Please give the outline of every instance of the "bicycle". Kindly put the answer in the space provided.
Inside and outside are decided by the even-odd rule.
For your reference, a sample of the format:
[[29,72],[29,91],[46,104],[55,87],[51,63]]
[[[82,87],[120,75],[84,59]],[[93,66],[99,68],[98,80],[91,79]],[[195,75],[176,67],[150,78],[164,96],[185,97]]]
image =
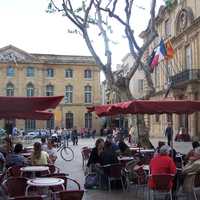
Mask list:
[[64,139],[64,140],[60,147],[57,149],[57,153],[58,152],[60,151],[60,155],[63,160],[68,161],[72,161],[74,158],[74,154],[73,150],[69,147],[68,138],[67,140],[65,136]]

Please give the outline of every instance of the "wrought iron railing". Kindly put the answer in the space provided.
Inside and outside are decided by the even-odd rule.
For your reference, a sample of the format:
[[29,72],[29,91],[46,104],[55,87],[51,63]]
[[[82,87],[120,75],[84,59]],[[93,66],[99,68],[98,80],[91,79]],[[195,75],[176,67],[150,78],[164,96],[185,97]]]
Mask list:
[[200,69],[193,69],[189,70],[189,69],[176,74],[175,75],[170,77],[170,80],[173,86],[177,85],[178,84],[189,82],[189,81],[200,80]]

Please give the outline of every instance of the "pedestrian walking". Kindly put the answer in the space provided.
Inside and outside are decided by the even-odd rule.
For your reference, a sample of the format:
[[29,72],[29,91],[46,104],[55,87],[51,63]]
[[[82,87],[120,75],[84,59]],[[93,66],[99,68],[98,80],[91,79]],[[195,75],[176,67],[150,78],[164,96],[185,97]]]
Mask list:
[[72,131],[72,139],[73,145],[78,145],[78,133],[76,127],[74,127],[74,129]]
[[173,138],[173,132],[172,123],[170,122],[169,121],[167,127],[165,131],[165,135],[167,138],[168,145],[171,146],[171,142]]

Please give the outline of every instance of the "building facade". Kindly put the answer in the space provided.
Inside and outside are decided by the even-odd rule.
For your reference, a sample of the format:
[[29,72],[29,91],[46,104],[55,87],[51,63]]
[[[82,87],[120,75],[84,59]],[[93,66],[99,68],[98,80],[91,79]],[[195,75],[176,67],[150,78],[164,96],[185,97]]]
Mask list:
[[62,101],[56,109],[52,111],[54,114],[54,118],[48,121],[30,120],[20,120],[16,119],[10,120],[0,120],[0,127],[3,128],[11,124],[15,124],[19,128],[24,129],[28,131],[40,128],[51,128],[60,127],[71,128],[75,126],[79,129],[84,128],[99,129],[99,120],[92,113],[88,113],[86,107],[101,104],[100,93],[100,71],[94,60],[91,56],[78,56],[62,55],[36,54],[28,53],[11,45],[9,45],[0,49],[0,73],[1,77],[0,82],[0,96],[52,96],[63,95],[64,97]]
[[[159,37],[156,38],[148,50],[149,56],[154,48],[158,45],[161,38],[165,41],[170,40],[174,49],[174,58],[166,62],[161,62],[153,72],[152,76],[156,90],[156,95],[150,99],[169,99],[200,100],[200,0],[173,0],[170,7],[161,6],[156,19],[156,24]],[[153,136],[162,136],[167,123],[173,119],[173,126],[175,133],[182,127],[189,133],[191,137],[200,136],[200,113],[193,113],[195,114],[188,115],[184,114],[180,115],[173,114],[172,118],[168,115],[154,115],[150,116],[150,134]],[[140,36],[145,40],[148,38],[148,31],[143,31]]]

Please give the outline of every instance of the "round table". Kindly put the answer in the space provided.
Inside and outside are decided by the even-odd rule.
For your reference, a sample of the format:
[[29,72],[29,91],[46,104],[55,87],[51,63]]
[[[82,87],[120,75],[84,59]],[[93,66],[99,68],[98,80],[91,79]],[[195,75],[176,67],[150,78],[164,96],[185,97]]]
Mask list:
[[55,186],[62,185],[64,191],[64,188],[65,190],[63,183],[64,185],[64,180],[60,178],[48,177],[44,177],[46,178],[39,178],[31,179],[27,181],[28,186],[26,188],[26,196],[28,196],[28,190],[31,186],[40,187],[44,187]]
[[36,176],[36,172],[38,172],[49,171],[49,167],[47,166],[28,166],[20,168],[21,172],[21,176],[23,173],[24,172],[32,172],[33,178],[37,177]]
[[134,157],[130,156],[119,156],[118,159],[120,161],[129,161],[134,159]]

